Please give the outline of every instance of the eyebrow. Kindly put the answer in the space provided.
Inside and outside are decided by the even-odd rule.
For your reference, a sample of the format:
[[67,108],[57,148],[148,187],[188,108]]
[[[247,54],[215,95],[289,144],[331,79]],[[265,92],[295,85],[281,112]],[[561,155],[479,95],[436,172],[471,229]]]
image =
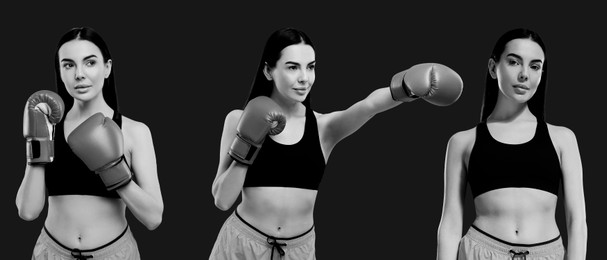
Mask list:
[[[97,57],[96,55],[92,54],[93,55],[89,55],[83,58],[83,60],[86,60],[90,58]],[[60,61],[62,62],[66,61],[70,62],[73,62],[73,60],[71,59],[65,58]]]
[[[288,64],[299,65],[299,63],[292,61],[286,61],[285,64]],[[317,63],[315,62],[317,61],[312,61],[308,63],[308,65],[311,64]]]
[[[523,60],[521,56],[518,55],[513,53],[510,53],[506,55],[507,57],[511,56],[516,58],[520,60]],[[533,59],[535,60],[531,60],[531,63],[536,62],[542,63],[542,60],[538,59]]]

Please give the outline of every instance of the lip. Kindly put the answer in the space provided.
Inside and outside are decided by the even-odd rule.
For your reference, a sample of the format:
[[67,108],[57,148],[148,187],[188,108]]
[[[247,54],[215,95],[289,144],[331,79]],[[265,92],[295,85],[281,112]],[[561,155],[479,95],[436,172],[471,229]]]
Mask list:
[[83,89],[91,87],[91,85],[77,85],[76,84],[75,89]]
[[515,85],[512,87],[521,89],[526,90],[530,90],[530,88],[528,86],[519,84],[517,85]]
[[74,91],[77,93],[82,94],[88,93],[88,92],[92,87],[92,85],[78,85],[74,87]]
[[295,92],[301,95],[305,94],[309,89],[308,87],[304,87],[302,88],[292,88]]

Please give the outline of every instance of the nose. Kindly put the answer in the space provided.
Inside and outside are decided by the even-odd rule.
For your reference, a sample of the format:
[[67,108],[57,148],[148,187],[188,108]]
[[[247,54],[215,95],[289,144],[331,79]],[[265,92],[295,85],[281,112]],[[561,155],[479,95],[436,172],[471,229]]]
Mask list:
[[524,82],[528,80],[528,70],[526,68],[522,68],[520,72],[519,73],[518,78],[519,82]]
[[84,79],[84,74],[81,67],[77,67],[75,71],[75,78],[76,80],[80,80]]
[[298,81],[301,84],[305,83],[309,80],[309,76],[307,71],[305,70],[301,70],[301,72],[299,76]]

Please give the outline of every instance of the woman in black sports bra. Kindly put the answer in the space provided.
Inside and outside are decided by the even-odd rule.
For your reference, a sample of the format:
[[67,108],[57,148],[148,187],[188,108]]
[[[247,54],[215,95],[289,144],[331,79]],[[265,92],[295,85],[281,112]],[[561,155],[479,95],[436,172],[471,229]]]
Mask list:
[[[585,259],[587,234],[581,160],[575,135],[571,130],[565,127],[547,124],[544,119],[544,95],[547,86],[548,68],[546,49],[539,35],[527,29],[519,28],[507,32],[499,38],[489,59],[484,100],[480,123],[474,128],[454,134],[449,141],[446,156],[443,211],[438,231],[438,260],[470,259]],[[564,194],[568,241],[566,254],[555,219],[558,190],[562,182]],[[464,198],[466,191],[466,182],[470,183],[475,205],[476,217],[466,235],[462,237]]]
[[[221,141],[219,165],[212,189],[216,206],[222,210],[229,210],[241,193],[242,201],[222,227],[209,259],[270,259],[276,257],[283,259],[315,259],[313,212],[319,185],[324,172],[325,165],[334,146],[341,140],[357,130],[376,114],[399,105],[403,101],[409,101],[421,97],[433,104],[447,106],[459,99],[463,85],[461,79],[455,72],[440,64],[420,64],[394,76],[391,87],[377,89],[365,99],[342,111],[325,114],[314,112],[310,105],[310,91],[315,79],[315,52],[311,40],[301,31],[291,28],[284,28],[274,32],[267,42],[244,110],[233,110],[226,116]],[[255,113],[249,106],[252,102],[257,107],[274,107],[269,116],[278,126],[281,120],[276,118],[286,119],[286,125],[280,133],[266,137],[260,150],[245,142],[247,129],[239,124],[246,116]],[[436,79],[436,74],[441,74],[435,82],[433,92],[430,96],[419,88],[430,90],[429,84],[421,83],[431,78]],[[249,153],[234,152],[243,147],[250,147]],[[270,122],[269,127],[279,128]],[[406,91],[403,82],[407,83]]]
[[[141,259],[136,243],[128,226],[125,214],[127,206],[135,217],[149,229],[153,231],[162,221],[163,203],[157,175],[155,154],[150,131],[146,125],[123,116],[119,113],[112,69],[112,60],[107,46],[99,34],[90,28],[82,27],[72,29],[62,36],[57,46],[55,57],[56,86],[58,94],[65,103],[66,112],[63,120],[56,125],[54,161],[44,165],[26,165],[25,175],[17,194],[16,202],[21,218],[28,220],[36,219],[43,209],[48,195],[48,212],[43,228],[34,249],[32,259]],[[68,137],[79,126],[100,112],[107,120],[112,119],[121,130],[124,142],[123,154],[131,179],[118,188],[112,189],[106,186],[97,173],[90,170],[68,145]]]

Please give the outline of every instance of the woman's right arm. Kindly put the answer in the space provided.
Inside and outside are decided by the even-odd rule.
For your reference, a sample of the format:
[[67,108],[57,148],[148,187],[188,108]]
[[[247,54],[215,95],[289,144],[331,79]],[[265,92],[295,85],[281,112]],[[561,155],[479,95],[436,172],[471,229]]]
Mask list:
[[442,214],[438,230],[437,260],[455,260],[457,257],[459,242],[462,236],[463,216],[463,210],[466,187],[466,171],[465,162],[466,148],[469,143],[468,132],[460,132],[453,135],[448,142],[445,161],[444,178],[444,192]]
[[45,204],[46,195],[45,178],[45,170],[44,165],[32,165],[26,164],[25,174],[16,196],[16,204],[19,216],[23,219],[27,221],[35,220],[43,209]]
[[248,167],[244,164],[239,163],[231,158],[228,153],[230,147],[236,136],[236,127],[243,112],[242,110],[232,110],[225,118],[221,141],[218,170],[212,186],[212,192],[215,204],[218,208],[224,211],[230,209],[238,197],[242,189]]

